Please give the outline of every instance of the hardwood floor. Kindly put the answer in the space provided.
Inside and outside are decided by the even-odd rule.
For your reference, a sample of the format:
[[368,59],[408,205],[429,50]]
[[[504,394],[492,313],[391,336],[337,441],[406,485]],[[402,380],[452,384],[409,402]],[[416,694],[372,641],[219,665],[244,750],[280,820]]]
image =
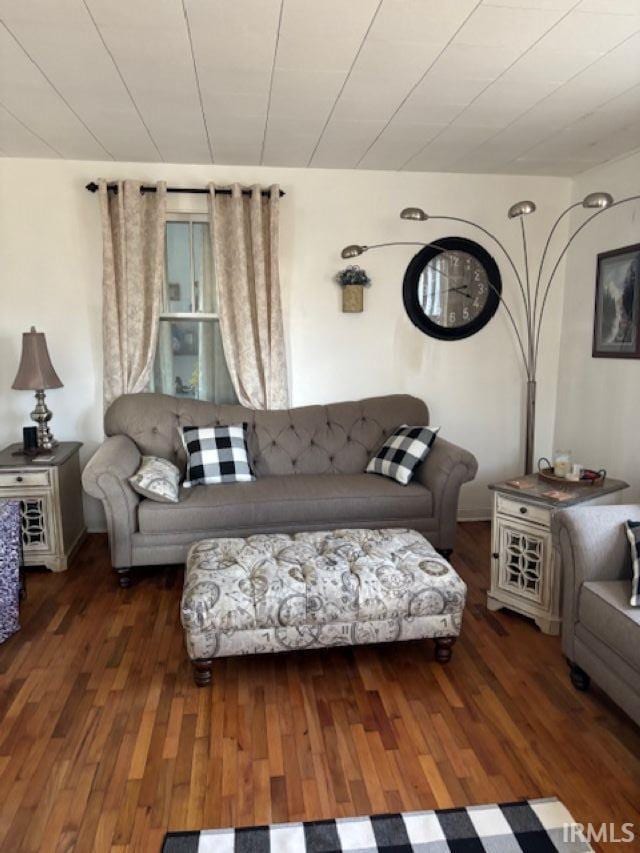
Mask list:
[[54,851],[159,850],[165,831],[442,807],[554,795],[561,798],[579,821],[634,822],[640,829],[640,731],[596,688],[581,694],[572,688],[558,639],[542,635],[529,621],[511,614],[486,612],[485,594],[488,581],[489,525],[482,523],[462,524],[453,563],[470,587],[463,633],[446,668],[434,662],[432,641],[216,660],[211,688],[196,689],[187,660],[178,615],[182,573],[173,568],[143,575],[130,590],[119,589],[110,569],[105,537],[90,536],[67,574],[28,574],[28,598],[21,608],[22,630],[0,648],[0,850]]

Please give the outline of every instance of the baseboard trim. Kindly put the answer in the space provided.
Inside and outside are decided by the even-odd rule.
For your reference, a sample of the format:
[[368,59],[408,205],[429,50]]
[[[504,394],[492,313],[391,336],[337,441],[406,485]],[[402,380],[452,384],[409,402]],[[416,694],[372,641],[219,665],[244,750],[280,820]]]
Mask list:
[[458,511],[457,520],[460,522],[483,521],[490,521],[492,516],[492,512],[490,508],[473,508],[461,509]]

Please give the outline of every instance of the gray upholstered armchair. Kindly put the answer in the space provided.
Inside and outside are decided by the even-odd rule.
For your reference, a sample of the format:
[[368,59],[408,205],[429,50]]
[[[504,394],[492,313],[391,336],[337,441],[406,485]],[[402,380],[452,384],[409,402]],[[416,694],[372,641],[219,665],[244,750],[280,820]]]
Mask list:
[[[478,463],[472,454],[439,436],[413,480],[405,487],[385,477],[364,473],[371,455],[399,424],[429,424],[429,412],[423,401],[407,395],[394,395],[351,402],[278,411],[255,411],[238,406],[226,406],[156,394],[123,395],[111,405],[105,416],[106,439],[83,471],[83,486],[88,493],[102,501],[107,520],[113,567],[119,572],[121,586],[128,586],[130,567],[184,562],[190,544],[202,538],[362,527],[413,528],[424,534],[437,549],[446,554],[453,548],[460,488],[475,477]],[[182,465],[185,460],[179,437],[180,426],[227,424],[249,422],[249,448],[257,478],[253,483],[233,483],[222,486],[199,486],[182,492],[180,503],[167,505],[138,497],[128,482],[145,454],[163,457]]]
[[591,677],[636,722],[640,723],[640,608],[630,606],[631,583],[630,548],[624,529],[625,520],[640,521],[640,505],[621,505],[617,506],[593,506],[569,508],[556,513],[553,520],[554,540],[562,561],[563,589],[563,621],[562,638],[563,650],[571,665],[571,680],[577,689],[587,690]]

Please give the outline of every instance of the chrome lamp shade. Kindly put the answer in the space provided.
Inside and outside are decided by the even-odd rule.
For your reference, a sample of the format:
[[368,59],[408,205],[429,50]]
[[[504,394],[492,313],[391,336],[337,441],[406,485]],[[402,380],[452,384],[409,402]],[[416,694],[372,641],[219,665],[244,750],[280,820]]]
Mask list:
[[31,416],[38,428],[38,447],[43,450],[49,450],[57,445],[49,427],[49,422],[52,417],[52,412],[47,408],[45,400],[45,389],[52,389],[64,387],[54,368],[51,361],[44,333],[36,331],[35,327],[31,327],[31,331],[23,333],[21,357],[17,373],[12,386],[16,390],[32,390],[36,392],[36,406]]

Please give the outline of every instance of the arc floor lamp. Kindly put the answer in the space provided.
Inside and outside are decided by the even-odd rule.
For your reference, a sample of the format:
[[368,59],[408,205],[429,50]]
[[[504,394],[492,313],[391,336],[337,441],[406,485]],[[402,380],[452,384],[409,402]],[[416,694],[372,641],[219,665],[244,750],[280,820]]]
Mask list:
[[[549,231],[536,272],[530,266],[525,221],[525,217],[536,212],[535,202],[526,200],[515,203],[508,209],[508,218],[520,220],[523,253],[522,272],[497,236],[478,223],[462,217],[429,214],[419,207],[406,207],[400,214],[400,219],[416,221],[438,220],[462,223],[473,227],[488,237],[500,250],[509,264],[518,285],[517,297],[523,307],[524,321],[513,309],[504,295],[489,283],[503,306],[515,334],[526,377],[526,422],[524,467],[527,474],[533,472],[537,370],[542,326],[549,293],[559,266],[576,237],[594,219],[606,211],[623,204],[640,199],[640,195],[629,196],[617,201],[607,192],[591,192],[583,199],[570,205],[560,213]],[[578,207],[594,211],[572,233],[559,253],[549,272],[545,272],[545,265],[553,237],[560,223],[567,214]],[[437,242],[395,241],[368,246],[353,244],[345,247],[340,254],[344,259],[352,259],[372,249],[398,245],[427,246],[437,246]]]

